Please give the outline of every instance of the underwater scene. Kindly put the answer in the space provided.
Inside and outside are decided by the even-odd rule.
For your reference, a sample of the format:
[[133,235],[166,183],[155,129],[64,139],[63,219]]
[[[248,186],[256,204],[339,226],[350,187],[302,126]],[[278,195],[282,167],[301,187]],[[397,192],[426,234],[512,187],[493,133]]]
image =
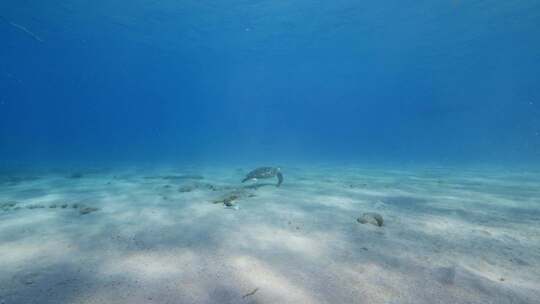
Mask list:
[[275,0],[0,0],[0,304],[349,304],[540,304],[540,1],[443,0],[439,1]]

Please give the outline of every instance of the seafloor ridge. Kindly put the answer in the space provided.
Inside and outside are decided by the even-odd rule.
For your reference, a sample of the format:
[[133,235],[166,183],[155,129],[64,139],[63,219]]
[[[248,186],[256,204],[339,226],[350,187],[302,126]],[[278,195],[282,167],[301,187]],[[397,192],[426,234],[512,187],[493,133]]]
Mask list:
[[[243,184],[239,182],[250,168],[122,169],[5,173],[0,178],[0,303],[108,303],[393,303],[540,303],[540,172],[521,172],[496,169],[464,170],[441,168],[397,170],[327,167],[284,168],[285,182],[278,189],[273,179]],[[356,221],[365,213],[379,213],[385,220],[381,227]]]

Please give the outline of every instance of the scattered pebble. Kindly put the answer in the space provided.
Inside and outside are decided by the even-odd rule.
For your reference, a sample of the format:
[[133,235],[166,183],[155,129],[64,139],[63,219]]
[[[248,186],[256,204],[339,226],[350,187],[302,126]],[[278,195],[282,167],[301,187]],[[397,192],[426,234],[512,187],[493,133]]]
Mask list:
[[11,201],[9,202],[7,202],[0,204],[0,208],[7,208],[5,207],[9,208],[14,207],[17,203],[18,202]]
[[232,206],[233,202],[239,198],[239,196],[235,194],[231,194],[222,199],[219,199],[212,202],[215,204],[222,203],[227,206]]
[[356,220],[362,224],[368,224],[368,223],[379,227],[383,226],[384,220],[383,222],[383,217],[379,214],[377,213],[369,212],[364,214]]
[[85,207],[81,209],[79,210],[81,211],[79,211],[81,215],[84,215],[94,212],[101,210],[99,208],[91,207]]
[[[13,210],[18,210],[23,208],[23,207],[30,210],[47,208],[52,209],[60,208],[65,209],[69,207],[69,204],[64,203],[64,204],[59,205],[55,203],[51,204],[47,206],[42,204],[32,204],[24,206],[17,206],[18,202],[11,201],[13,202],[8,202],[0,204],[0,210],[6,211]],[[91,207],[84,207],[79,204],[75,203],[70,206],[74,209],[79,209],[80,214],[83,215],[100,210],[99,208]]]
[[0,209],[4,211],[8,211],[15,208],[18,203],[19,202],[11,201],[9,202],[1,203],[0,205]]
[[254,290],[242,296],[242,298],[244,298],[254,295],[259,289],[260,288],[255,288]]
[[364,183],[360,184],[349,184],[349,188],[363,188],[367,187],[368,184]]
[[39,276],[39,274],[37,273],[26,273],[28,274],[23,274],[20,278],[19,276],[19,281],[23,284],[27,285],[31,285],[35,283],[35,278],[36,280]]
[[529,263],[517,257],[514,257],[510,259],[511,262],[516,264],[520,266],[528,266],[529,264]]
[[178,190],[178,191],[183,193],[190,192],[194,190],[195,190],[196,187],[192,186],[181,186]]
[[224,207],[227,209],[239,210],[239,205],[233,204],[234,205],[226,206]]
[[30,209],[36,209],[45,208],[45,206],[40,204],[32,204],[34,205],[29,205],[25,208]]

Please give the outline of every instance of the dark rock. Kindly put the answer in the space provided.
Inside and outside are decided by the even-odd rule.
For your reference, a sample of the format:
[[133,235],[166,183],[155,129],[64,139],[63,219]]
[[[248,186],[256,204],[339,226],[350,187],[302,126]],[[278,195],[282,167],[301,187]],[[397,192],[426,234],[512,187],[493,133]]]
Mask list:
[[18,280],[23,284],[28,285],[33,285],[37,279],[39,279],[40,276],[39,273],[27,273],[19,276]]
[[368,212],[369,213],[364,213],[361,217],[357,219],[358,222],[362,224],[368,224],[368,223],[379,227],[383,226],[384,223],[383,218],[380,214],[376,213]]
[[7,211],[14,208],[18,203],[19,202],[11,201],[9,202],[1,203],[0,205],[0,209],[4,211]]
[[35,205],[31,205],[27,206],[27,209],[36,209],[45,208],[45,206],[40,204],[33,204]]
[[60,207],[63,209],[67,208],[68,206],[68,204],[62,204]]
[[349,187],[352,188],[364,188],[368,186],[368,184],[366,183],[363,183],[359,184],[349,184]]
[[71,207],[74,209],[80,208],[78,207],[80,206],[76,203],[74,203],[74,205],[73,203]]
[[69,178],[74,179],[79,179],[83,177],[83,174],[79,172],[75,173],[74,173],[69,176]]
[[435,268],[433,271],[433,275],[438,282],[445,285],[450,285],[454,284],[456,273],[455,267],[438,267],[440,268]]
[[191,185],[184,185],[186,186],[181,186],[178,190],[179,192],[184,193],[190,192],[196,189],[196,187]]
[[11,202],[7,202],[0,204],[0,208],[9,208],[13,207],[18,204],[18,202],[10,201]]
[[101,210],[99,208],[91,207],[83,207],[85,208],[81,208],[79,212],[80,212],[81,215],[84,215],[94,212]]
[[54,208],[52,209],[57,208],[57,205],[56,204],[52,204],[48,207],[50,208]]
[[238,195],[234,194],[230,194],[224,198],[213,201],[214,204],[222,203],[227,206],[231,206],[233,205],[233,201],[237,200],[239,197]]
[[523,266],[527,266],[531,265],[527,262],[517,257],[514,257],[510,259],[510,261],[518,265]]

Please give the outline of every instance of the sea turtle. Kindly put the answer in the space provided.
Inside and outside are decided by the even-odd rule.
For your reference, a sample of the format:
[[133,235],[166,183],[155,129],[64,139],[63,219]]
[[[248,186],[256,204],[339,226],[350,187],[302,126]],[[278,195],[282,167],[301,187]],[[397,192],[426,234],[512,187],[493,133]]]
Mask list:
[[276,177],[278,178],[278,182],[276,186],[278,187],[282,184],[283,180],[283,176],[280,170],[280,168],[272,167],[260,167],[248,173],[246,177],[242,180],[242,183],[251,180],[263,179]]

